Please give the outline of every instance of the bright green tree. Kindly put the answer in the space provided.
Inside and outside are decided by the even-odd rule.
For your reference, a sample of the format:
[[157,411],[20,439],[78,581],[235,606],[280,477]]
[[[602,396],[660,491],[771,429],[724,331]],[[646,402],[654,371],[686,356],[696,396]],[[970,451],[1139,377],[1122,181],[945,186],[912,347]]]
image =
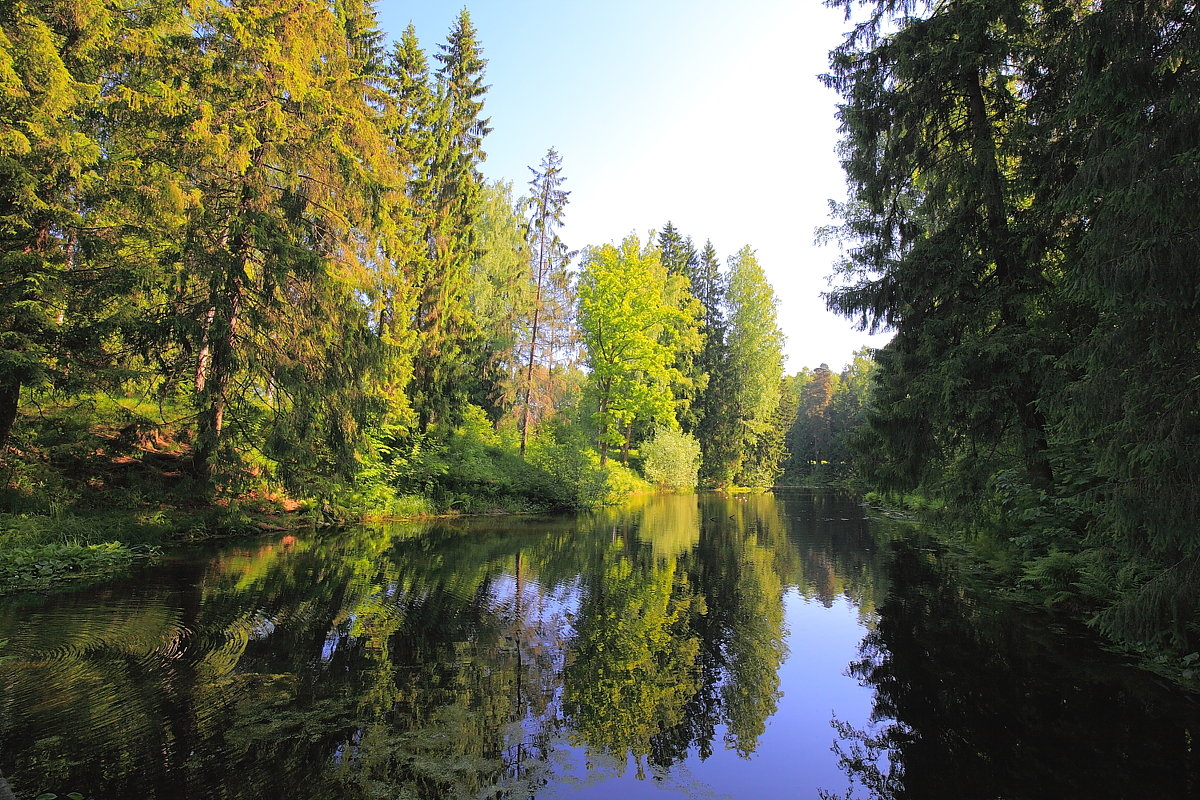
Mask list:
[[673,427],[677,424],[671,385],[681,377],[673,365],[678,346],[690,346],[698,336],[696,319],[668,298],[682,287],[683,277],[667,275],[656,249],[642,246],[636,236],[630,235],[619,246],[605,245],[588,251],[579,278],[579,320],[589,373],[589,384],[596,398],[597,444],[604,464],[612,447],[624,445],[626,456],[631,445],[631,430],[635,420],[646,420]]
[[655,431],[653,438],[642,446],[643,473],[647,481],[661,488],[690,491],[696,487],[701,457],[700,446],[695,437],[682,431],[660,426]]
[[[738,377],[727,385],[730,406],[734,414],[737,449],[731,460],[720,467],[726,480],[740,480],[751,476],[744,468],[751,450],[759,440],[776,428],[783,360],[783,335],[778,327],[776,313],[777,300],[752,250],[744,246],[731,261],[725,300],[728,314],[727,357],[728,375]],[[759,464],[752,471],[755,485],[763,485],[764,476],[778,471],[778,465]]]

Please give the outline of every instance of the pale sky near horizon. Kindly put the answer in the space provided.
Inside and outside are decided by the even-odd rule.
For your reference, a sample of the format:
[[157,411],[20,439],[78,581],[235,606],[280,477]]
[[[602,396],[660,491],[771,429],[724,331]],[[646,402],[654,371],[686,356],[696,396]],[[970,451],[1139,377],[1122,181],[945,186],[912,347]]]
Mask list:
[[700,246],[710,238],[723,260],[747,244],[754,248],[778,298],[789,373],[824,362],[839,370],[860,345],[882,346],[891,334],[869,337],[826,309],[821,297],[838,256],[837,245],[815,246],[814,229],[829,222],[827,201],[844,197],[844,183],[836,152],[836,94],[822,85],[817,76],[827,69],[827,52],[837,45],[846,26],[841,11],[826,8],[817,0],[611,0],[602,3],[547,0],[431,0],[418,2],[378,1],[379,24],[394,39],[412,22],[430,62],[464,4],[468,8],[487,59],[485,111],[494,130],[485,140],[487,178],[511,180],[520,194],[549,146],[561,153],[570,199],[562,238],[572,248],[618,241],[633,231],[643,238],[669,221]]

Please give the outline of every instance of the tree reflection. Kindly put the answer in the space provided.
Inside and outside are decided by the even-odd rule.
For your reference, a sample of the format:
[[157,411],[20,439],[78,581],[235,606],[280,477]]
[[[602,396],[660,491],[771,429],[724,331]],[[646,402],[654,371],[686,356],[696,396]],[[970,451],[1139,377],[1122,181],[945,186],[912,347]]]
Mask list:
[[692,628],[692,614],[703,610],[703,601],[691,593],[679,572],[674,555],[637,568],[624,554],[623,540],[613,541],[610,556],[603,571],[594,574],[587,587],[571,647],[572,659],[564,674],[564,710],[573,723],[573,738],[597,751],[622,757],[633,754],[642,778],[643,758],[650,753],[650,738],[664,728],[679,724],[685,703],[696,690],[695,662],[700,643]]
[[1135,797],[1192,798],[1200,786],[1200,756],[1193,745],[1200,733],[1200,717],[1194,704],[1181,703],[1149,677],[1095,652],[1087,637],[1076,633],[1076,648],[1065,631],[1054,632],[1048,621],[977,602],[929,542],[911,536],[893,542],[890,568],[892,590],[880,610],[880,623],[862,640],[861,659],[850,666],[850,673],[875,690],[873,725],[863,731],[835,720],[841,765],[851,779],[875,798],[1048,797],[1128,798]]
[[531,798],[550,780],[573,745],[598,763],[636,763],[639,776],[668,769],[693,754],[707,759],[718,742],[747,758],[754,752],[779,699],[778,669],[786,654],[782,599],[787,587],[806,583],[820,564],[833,564],[833,591],[856,593],[859,578],[842,579],[839,569],[866,569],[849,555],[821,551],[835,542],[796,541],[791,509],[768,495],[737,499],[683,496],[650,499],[618,511],[562,520],[483,520],[369,528],[223,547],[210,559],[173,559],[144,579],[70,596],[30,598],[25,607],[0,607],[0,640],[12,639],[0,664],[0,767],[22,799],[46,792],[86,791],[87,797],[374,798]]

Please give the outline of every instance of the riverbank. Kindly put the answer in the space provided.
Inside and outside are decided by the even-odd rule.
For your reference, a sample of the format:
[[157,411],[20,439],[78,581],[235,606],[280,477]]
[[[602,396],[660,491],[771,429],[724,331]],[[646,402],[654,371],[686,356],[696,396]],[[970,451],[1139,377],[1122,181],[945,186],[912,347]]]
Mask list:
[[1122,641],[1107,635],[1099,619],[1107,604],[1111,604],[1121,587],[1099,585],[1099,574],[1090,574],[1079,553],[1052,549],[1045,555],[1031,556],[1023,546],[1025,538],[1037,535],[1037,520],[1014,520],[1002,516],[984,517],[948,506],[944,501],[915,493],[866,492],[861,495],[868,512],[889,518],[903,518],[919,523],[945,550],[945,554],[954,561],[964,577],[980,585],[980,589],[1019,604],[1040,609],[1064,625],[1085,625],[1111,652],[1118,653],[1147,670],[1189,690],[1200,691],[1200,653]]
[[259,454],[248,452],[224,465],[218,477],[199,475],[194,462],[193,437],[182,409],[147,408],[97,395],[71,404],[46,401],[23,411],[19,433],[0,455],[0,593],[36,590],[106,577],[179,543],[316,526],[337,526],[369,521],[433,519],[437,517],[583,510],[612,504],[649,487],[636,473],[614,462],[603,467],[584,442],[532,441],[528,458],[521,458],[514,443],[492,430],[487,420],[471,418],[461,427],[413,442],[405,453],[369,454],[360,475],[320,481],[305,487],[290,486]]
[[104,578],[123,571],[139,560],[153,559],[166,547],[182,543],[306,527],[310,522],[299,512],[248,508],[237,503],[213,504],[183,508],[162,507],[154,510],[100,510],[88,512],[62,512],[55,516],[0,513],[0,594],[36,590]]

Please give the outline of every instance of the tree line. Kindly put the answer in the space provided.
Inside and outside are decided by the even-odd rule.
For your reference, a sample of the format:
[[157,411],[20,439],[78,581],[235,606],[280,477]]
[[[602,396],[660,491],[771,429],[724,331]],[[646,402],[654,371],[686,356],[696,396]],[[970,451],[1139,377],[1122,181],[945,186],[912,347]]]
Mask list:
[[1078,609],[1118,641],[1193,655],[1200,647],[1200,557],[1195,520],[1200,516],[1195,460],[1200,433],[1200,328],[1196,277],[1197,201],[1200,179],[1200,37],[1195,3],[1166,0],[1080,4],[1055,0],[957,0],[934,4],[878,0],[851,14],[858,4],[838,1],[855,25],[832,56],[826,82],[841,93],[842,156],[850,190],[834,233],[843,242],[842,285],[829,294],[830,306],[869,329],[892,328],[896,337],[879,352],[862,441],[862,475],[876,487],[938,495],[994,523],[995,535],[1015,562],[1007,569],[1016,585],[1037,588],[1048,603]]
[[589,505],[612,493],[615,471],[648,463],[658,484],[770,485],[781,466],[785,427],[778,416],[783,361],[773,293],[750,247],[737,252],[724,272],[711,244],[699,251],[669,224],[659,234],[572,252],[560,238],[568,199],[562,158],[552,147],[532,173],[524,197],[508,182],[484,179],[486,59],[470,15],[463,9],[430,59],[411,26],[393,43],[378,27],[370,0],[306,1],[284,8],[264,2],[21,2],[0,8],[0,208],[0,446],[10,467],[9,493],[22,491],[12,464],[54,461],[44,435],[55,407],[82,408],[112,429],[101,451],[164,434],[184,450],[189,489],[210,496],[270,485],[303,496],[376,504],[397,493],[437,495],[443,507],[508,490],[557,504]]

